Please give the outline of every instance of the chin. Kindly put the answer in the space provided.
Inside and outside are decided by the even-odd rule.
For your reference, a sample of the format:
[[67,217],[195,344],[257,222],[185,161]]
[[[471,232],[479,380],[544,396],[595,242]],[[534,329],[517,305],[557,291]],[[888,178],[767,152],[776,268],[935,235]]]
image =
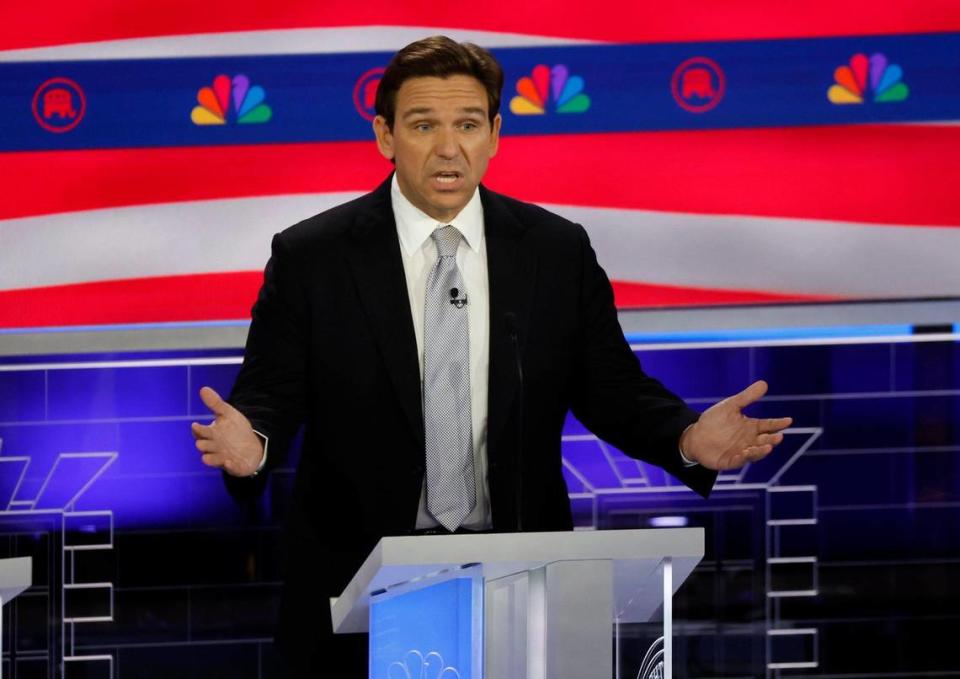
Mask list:
[[433,200],[434,204],[448,208],[453,208],[463,203],[464,191],[459,191],[439,192],[433,192]]

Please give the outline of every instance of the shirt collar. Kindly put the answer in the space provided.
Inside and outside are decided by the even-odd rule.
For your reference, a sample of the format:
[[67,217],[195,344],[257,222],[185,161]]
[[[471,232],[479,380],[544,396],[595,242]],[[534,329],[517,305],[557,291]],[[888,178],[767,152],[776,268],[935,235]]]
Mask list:
[[[401,192],[395,172],[391,182],[391,201],[400,241],[407,256],[411,255],[422,247],[437,227],[446,225],[429,216],[410,202]],[[479,189],[475,189],[474,194],[458,215],[450,223],[458,229],[469,247],[479,254],[484,231],[483,209],[479,194]]]

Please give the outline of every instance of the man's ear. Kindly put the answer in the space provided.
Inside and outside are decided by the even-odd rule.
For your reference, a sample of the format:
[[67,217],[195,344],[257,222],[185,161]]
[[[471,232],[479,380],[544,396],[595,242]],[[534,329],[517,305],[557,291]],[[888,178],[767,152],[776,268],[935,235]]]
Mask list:
[[394,157],[393,136],[389,126],[386,120],[383,116],[377,115],[373,121],[373,130],[376,137],[377,145],[380,152],[386,159],[392,161]]
[[498,113],[495,117],[493,121],[491,133],[491,148],[490,157],[496,156],[499,144],[500,132],[502,121],[502,116]]

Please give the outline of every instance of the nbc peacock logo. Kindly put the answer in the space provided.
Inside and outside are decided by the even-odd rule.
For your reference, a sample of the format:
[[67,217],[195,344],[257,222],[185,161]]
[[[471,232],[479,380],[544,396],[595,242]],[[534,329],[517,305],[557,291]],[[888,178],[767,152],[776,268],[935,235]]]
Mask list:
[[388,679],[460,679],[460,672],[455,668],[446,664],[441,654],[436,651],[432,651],[424,655],[418,650],[412,649],[406,653],[403,661],[395,661],[388,667],[387,674]]
[[835,70],[834,75],[835,84],[830,87],[827,93],[828,100],[837,105],[862,104],[868,97],[874,102],[887,103],[904,101],[909,95],[909,89],[903,81],[903,71],[899,65],[888,63],[887,57],[881,53],[875,53],[868,58],[865,54],[857,53],[849,61],[849,65],[842,65]]
[[198,91],[197,98],[199,106],[194,107],[191,113],[191,119],[195,125],[223,125],[234,122],[244,124],[266,123],[272,118],[272,110],[264,101],[266,97],[265,89],[257,85],[251,86],[249,78],[241,73],[232,78],[222,74],[215,77],[212,86],[203,87]]
[[546,113],[550,103],[555,113],[584,113],[591,107],[591,100],[583,91],[586,83],[582,77],[575,75],[571,76],[566,65],[560,64],[551,67],[542,64],[535,67],[530,76],[524,76],[517,81],[516,88],[518,95],[513,97],[510,102],[510,111],[517,115],[542,115]]

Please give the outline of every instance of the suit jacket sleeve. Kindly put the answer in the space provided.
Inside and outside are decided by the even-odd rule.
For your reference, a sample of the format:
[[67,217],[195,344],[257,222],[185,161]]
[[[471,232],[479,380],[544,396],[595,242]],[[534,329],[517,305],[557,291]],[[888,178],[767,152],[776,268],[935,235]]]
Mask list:
[[685,467],[679,455],[679,438],[686,427],[698,420],[699,413],[687,407],[684,402],[655,379],[645,374],[625,338],[617,317],[612,288],[605,273],[598,263],[585,231],[578,225],[581,235],[580,272],[582,277],[580,307],[582,335],[578,343],[579,353],[572,407],[575,416],[600,438],[609,442],[630,456],[659,466],[703,496],[708,495],[717,476],[715,472],[699,466]]
[[250,420],[253,428],[269,438],[269,453],[266,468],[275,468],[286,456],[290,442],[303,421],[306,410],[306,378],[309,323],[303,277],[298,274],[298,263],[285,242],[282,233],[273,238],[271,257],[265,268],[264,280],[252,312],[252,318],[247,340],[243,364],[228,401]]

